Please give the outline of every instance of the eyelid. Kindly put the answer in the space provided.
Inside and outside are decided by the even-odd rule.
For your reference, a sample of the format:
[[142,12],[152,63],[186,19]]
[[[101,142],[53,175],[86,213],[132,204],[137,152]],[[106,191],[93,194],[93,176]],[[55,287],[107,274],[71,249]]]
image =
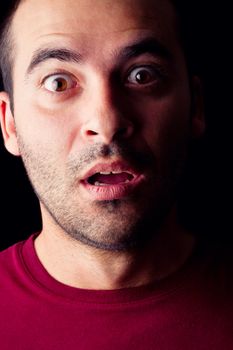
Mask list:
[[53,73],[47,75],[41,80],[40,85],[41,86],[43,86],[46,80],[52,77],[59,76],[66,76],[72,80],[77,82],[79,80],[72,74],[67,72],[61,71],[58,70]]
[[145,64],[136,64],[130,68],[127,72],[127,76],[128,76],[136,69],[144,69],[153,70],[157,72],[157,73],[161,75],[165,75],[167,74],[165,68],[160,65],[153,63]]
[[[129,81],[129,78],[133,71],[137,69],[144,69],[154,71],[154,74],[157,75],[158,79],[166,79],[169,75],[168,71],[167,70],[165,66],[154,62],[148,62],[144,64],[142,63],[137,63],[129,68],[126,73],[126,85],[135,85],[135,88],[137,84],[133,84],[135,83]],[[151,83],[146,84],[142,84],[141,87],[146,87],[146,85],[152,85],[156,83],[156,77],[153,82],[153,80],[152,79]],[[138,84],[139,86],[141,85],[139,84]]]

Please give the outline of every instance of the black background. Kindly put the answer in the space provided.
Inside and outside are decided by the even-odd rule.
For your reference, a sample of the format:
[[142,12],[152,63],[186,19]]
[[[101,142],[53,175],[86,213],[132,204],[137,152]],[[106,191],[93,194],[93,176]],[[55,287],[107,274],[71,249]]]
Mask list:
[[[185,203],[183,207],[188,222],[189,221],[211,240],[216,239],[221,243],[232,244],[232,163],[232,131],[231,127],[233,98],[232,93],[232,61],[230,57],[232,42],[232,29],[230,15],[230,3],[220,1],[218,5],[211,2],[203,2],[197,14],[195,14],[200,34],[201,69],[203,81],[207,127],[204,139],[195,145],[191,160],[187,185],[184,191]],[[25,238],[32,233],[41,229],[41,220],[38,202],[29,183],[20,159],[12,156],[5,150],[2,139],[0,139],[0,215],[1,220],[0,243],[0,250],[5,248],[14,243]]]

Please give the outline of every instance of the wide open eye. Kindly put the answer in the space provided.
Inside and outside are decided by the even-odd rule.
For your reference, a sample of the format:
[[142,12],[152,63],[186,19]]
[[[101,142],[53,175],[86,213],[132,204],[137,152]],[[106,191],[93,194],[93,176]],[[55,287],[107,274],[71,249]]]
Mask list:
[[77,82],[68,75],[66,74],[55,74],[46,78],[43,83],[45,88],[50,91],[53,92],[65,92],[65,91],[75,87],[77,83]]
[[145,85],[153,83],[157,80],[158,80],[160,76],[159,71],[152,67],[143,66],[145,67],[139,67],[132,69],[127,79],[129,84]]

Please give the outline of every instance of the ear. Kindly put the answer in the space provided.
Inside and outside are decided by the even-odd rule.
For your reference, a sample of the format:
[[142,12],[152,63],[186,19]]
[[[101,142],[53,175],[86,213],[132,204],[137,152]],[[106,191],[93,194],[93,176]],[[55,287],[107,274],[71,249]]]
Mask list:
[[195,75],[192,79],[192,86],[191,86],[193,94],[192,95],[193,100],[192,103],[192,120],[191,129],[192,137],[194,138],[198,138],[202,136],[204,134],[205,130],[205,116],[204,109],[203,92],[202,85],[200,79],[196,76]]
[[17,135],[15,125],[15,121],[13,115],[11,111],[10,100],[8,94],[5,92],[0,92],[0,120],[3,137],[6,149],[12,154],[16,156],[20,155],[17,139]]

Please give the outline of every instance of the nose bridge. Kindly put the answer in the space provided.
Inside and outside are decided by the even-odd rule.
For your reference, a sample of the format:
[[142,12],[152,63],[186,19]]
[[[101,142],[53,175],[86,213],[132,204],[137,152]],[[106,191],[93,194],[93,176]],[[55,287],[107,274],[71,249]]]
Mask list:
[[114,122],[114,116],[121,113],[120,112],[120,106],[117,106],[116,101],[116,90],[114,93],[114,88],[111,83],[107,79],[101,78],[97,79],[96,78],[95,86],[91,92],[91,93],[93,97],[93,106],[95,109],[96,113],[96,117],[100,119],[100,121],[104,121],[104,118],[108,119],[112,118]]
[[82,130],[82,135],[87,139],[92,140],[94,139],[106,143],[110,143],[115,138],[120,136],[125,138],[130,136],[133,130],[132,123],[126,115],[124,115],[121,94],[121,93],[108,78],[98,75],[88,89],[87,95],[88,97],[88,107],[87,105],[88,114]]

